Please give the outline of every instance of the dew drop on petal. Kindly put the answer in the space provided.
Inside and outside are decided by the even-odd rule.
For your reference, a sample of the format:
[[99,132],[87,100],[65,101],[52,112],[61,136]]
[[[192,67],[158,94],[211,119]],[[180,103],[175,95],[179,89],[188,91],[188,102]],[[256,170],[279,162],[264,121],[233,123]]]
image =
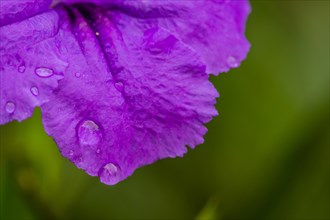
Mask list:
[[234,56],[229,56],[227,59],[227,65],[231,68],[235,68],[239,66],[239,62],[237,60]]
[[37,87],[34,86],[30,88],[31,93],[35,96],[38,96],[39,95],[39,91]]
[[7,102],[5,108],[6,112],[10,114],[14,112],[16,107],[14,103],[12,102]]
[[77,129],[79,142],[82,146],[92,146],[97,145],[100,141],[102,137],[102,132],[98,124],[91,120],[83,120],[82,122],[78,124],[78,131]]
[[76,72],[75,75],[75,77],[80,78],[82,74],[80,72]]
[[115,84],[115,88],[119,91],[123,91],[124,86],[122,82],[116,82]]
[[119,166],[114,164],[115,163],[107,163],[106,165],[101,168],[99,173],[100,181],[106,184],[113,185],[119,182],[120,178],[120,171],[121,173]]
[[26,69],[25,65],[20,65],[18,68],[18,72],[23,73],[24,73]]
[[35,71],[36,74],[40,77],[46,78],[52,76],[54,73],[52,69],[43,67],[39,67],[41,68],[36,68]]
[[101,149],[99,147],[96,151],[97,154],[100,154],[101,153]]
[[74,155],[74,151],[72,150],[69,151],[69,156],[72,157]]

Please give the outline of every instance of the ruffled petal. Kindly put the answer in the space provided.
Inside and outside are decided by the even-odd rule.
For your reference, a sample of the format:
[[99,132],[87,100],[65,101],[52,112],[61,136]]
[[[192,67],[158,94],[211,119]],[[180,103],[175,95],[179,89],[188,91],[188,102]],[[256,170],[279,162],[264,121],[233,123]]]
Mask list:
[[50,5],[52,1],[53,0],[1,0],[0,3],[0,26],[6,25],[15,22],[28,18],[32,16],[40,13],[46,10]]
[[125,0],[61,0],[66,3],[85,2],[89,2],[102,5],[111,11],[115,11],[129,15],[127,18],[130,22],[135,22],[137,26],[148,28],[157,27],[161,27],[168,30],[179,39],[183,41],[197,51],[201,56],[202,61],[207,65],[207,72],[216,75],[221,72],[226,72],[233,68],[237,68],[246,57],[250,47],[249,43],[244,36],[246,20],[250,10],[250,6],[247,0],[187,0],[183,1],[171,0],[135,0],[137,1]]
[[[51,1],[32,0],[19,2],[6,3],[1,15],[0,41],[1,124],[14,120],[22,120],[30,116],[35,106],[41,106],[45,130],[55,139],[62,154],[77,166],[93,176],[99,176],[102,182],[110,185],[115,184],[132,174],[135,169],[163,158],[181,156],[187,151],[186,145],[192,148],[203,142],[203,137],[207,130],[204,126],[217,112],[214,107],[218,93],[208,79],[208,73],[224,72],[239,65],[249,49],[249,44],[244,36],[245,22],[250,9],[247,0],[237,1],[222,0],[218,1],[174,1],[79,0],[80,4],[56,6],[56,10],[33,16],[47,9]],[[82,4],[81,1],[103,5]],[[72,3],[77,0],[63,0]]]
[[59,52],[56,41],[56,36],[58,29],[58,13],[51,11],[30,18],[23,21],[4,26],[0,28],[0,94],[0,125],[15,120],[21,121],[31,116],[34,108],[48,101],[50,95],[57,86],[59,78],[60,80],[67,65],[67,63],[58,57]]
[[[203,142],[203,136],[207,130],[203,125],[218,113],[214,107],[218,93],[209,81],[208,76],[205,72],[205,67],[197,53],[165,29],[158,27],[145,27],[137,26],[135,22],[128,22],[127,14],[104,12],[99,8],[87,5],[78,5],[67,9],[69,17],[59,8],[62,19],[59,34],[61,38],[62,56],[69,57],[69,65],[65,73],[66,77],[60,81],[59,89],[50,101],[42,106],[43,120],[47,133],[53,136],[63,156],[67,157],[78,167],[83,169],[92,176],[99,176],[102,182],[110,185],[115,184],[133,173],[137,168],[151,163],[162,158],[181,156],[187,151],[186,144],[192,148]],[[67,22],[70,17],[71,21]]]

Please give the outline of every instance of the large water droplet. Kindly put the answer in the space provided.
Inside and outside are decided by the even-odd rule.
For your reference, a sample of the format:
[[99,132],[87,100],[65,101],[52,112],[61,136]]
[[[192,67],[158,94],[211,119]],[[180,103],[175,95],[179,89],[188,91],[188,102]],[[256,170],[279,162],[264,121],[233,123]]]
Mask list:
[[7,102],[5,108],[5,109],[7,113],[12,114],[15,110],[16,107],[14,103],[12,102]]
[[46,78],[52,76],[54,73],[52,69],[44,67],[39,67],[41,68],[36,68],[35,71],[36,74],[40,77]]
[[122,82],[116,82],[115,84],[115,88],[119,91],[123,91],[124,86]]
[[90,146],[97,145],[100,141],[102,137],[102,132],[100,128],[94,121],[90,120],[84,120],[83,122],[79,124],[78,131],[78,135],[79,141],[82,146]]
[[37,87],[34,86],[30,88],[31,93],[35,96],[38,96],[39,95],[39,91]]
[[99,173],[100,181],[106,184],[113,185],[119,182],[120,178],[121,171],[120,170],[119,166],[114,164],[115,163],[107,163],[106,165],[102,167]]
[[233,56],[229,56],[227,59],[227,65],[231,68],[237,68],[239,65],[239,63],[237,59]]
[[24,64],[20,65],[18,68],[18,72],[23,73],[25,72],[26,68]]

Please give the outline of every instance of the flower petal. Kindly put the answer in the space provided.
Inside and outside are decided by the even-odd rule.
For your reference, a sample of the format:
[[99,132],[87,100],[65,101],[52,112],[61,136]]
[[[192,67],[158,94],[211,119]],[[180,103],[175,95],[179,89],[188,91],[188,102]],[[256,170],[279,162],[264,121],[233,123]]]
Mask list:
[[[131,16],[126,18],[131,22],[135,22],[137,26],[150,27],[161,27],[168,30],[177,37],[193,48],[201,55],[202,61],[206,63],[208,72],[216,75],[220,72],[226,72],[239,66],[241,62],[245,59],[250,46],[244,35],[246,19],[250,11],[248,0],[187,0],[183,1],[171,0],[138,0],[134,1],[128,0],[82,0],[85,2],[90,2],[107,6],[110,11],[118,10],[117,11]],[[81,0],[61,0],[67,3],[82,2]]]
[[149,164],[161,158],[181,156],[187,151],[186,146],[194,147],[203,142],[203,136],[207,130],[203,124],[211,120],[217,113],[214,107],[218,94],[205,73],[205,67],[196,53],[181,41],[164,29],[155,27],[147,28],[138,26],[133,22],[128,22],[126,14],[106,13],[99,8],[81,5],[68,8],[72,25],[66,21],[67,17],[60,15],[63,19],[59,34],[62,38],[63,56],[70,56],[69,65],[64,79],[60,81],[60,88],[49,102],[42,105],[43,119],[46,130],[49,135],[53,136],[59,147],[62,154],[89,174],[95,176],[99,176],[102,182],[110,185],[115,184],[133,173],[136,168]]
[[58,16],[56,12],[51,11],[27,19],[23,21],[0,27],[0,85],[1,83],[0,92],[1,97],[0,102],[0,125],[15,120],[21,121],[31,116],[35,106],[39,106],[48,101],[49,96],[57,86],[57,81],[62,78],[62,74],[66,67],[67,63],[60,59],[58,55],[58,50],[55,37],[58,29]]
[[1,7],[0,14],[0,26],[6,25],[15,22],[25,19],[44,11],[49,7],[52,1],[53,0],[1,0],[0,7]]

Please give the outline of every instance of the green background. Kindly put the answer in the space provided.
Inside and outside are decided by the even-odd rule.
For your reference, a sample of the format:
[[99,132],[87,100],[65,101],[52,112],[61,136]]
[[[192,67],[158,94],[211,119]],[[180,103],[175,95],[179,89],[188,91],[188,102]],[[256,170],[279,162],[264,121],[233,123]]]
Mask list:
[[133,176],[114,186],[107,186],[100,183],[97,178],[89,176],[61,156],[53,140],[45,134],[41,122],[41,114],[38,108],[32,117],[22,123],[14,122],[1,127],[1,219],[202,219],[259,219],[298,220],[309,219],[314,220],[329,219],[329,1],[297,1],[252,1],[252,12],[248,20],[247,35],[252,47],[248,57],[239,68],[211,79],[221,94],[217,104],[220,115],[208,124],[209,131],[205,138],[205,143],[194,150],[190,150],[184,158],[166,159],[137,170]]

